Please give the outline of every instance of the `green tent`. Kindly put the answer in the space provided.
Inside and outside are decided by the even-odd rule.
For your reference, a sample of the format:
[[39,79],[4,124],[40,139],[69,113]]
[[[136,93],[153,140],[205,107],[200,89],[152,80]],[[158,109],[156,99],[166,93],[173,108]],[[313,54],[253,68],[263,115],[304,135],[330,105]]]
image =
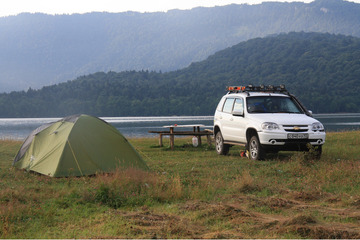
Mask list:
[[98,118],[86,115],[74,115],[62,119],[56,122],[46,124],[36,129],[27,137],[16,156],[12,165],[18,168],[36,172],[53,177],[78,176],[91,175],[100,172],[110,172],[118,167],[129,168],[149,169],[146,164],[138,153],[120,132],[110,124]]

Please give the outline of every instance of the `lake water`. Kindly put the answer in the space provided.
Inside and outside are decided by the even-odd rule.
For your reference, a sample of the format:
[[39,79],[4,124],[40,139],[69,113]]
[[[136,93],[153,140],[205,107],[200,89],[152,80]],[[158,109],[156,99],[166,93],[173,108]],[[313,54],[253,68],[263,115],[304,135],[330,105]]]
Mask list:
[[[176,124],[180,125],[182,124],[186,125],[191,124],[204,124],[206,129],[212,129],[213,120],[213,116],[174,116],[172,117],[103,117],[102,119],[108,122],[118,129],[125,137],[154,137],[157,135],[148,133],[149,130],[158,131],[164,130],[161,126]],[[0,139],[9,139],[22,140],[26,138],[30,132],[43,124],[59,120],[61,118],[0,118]],[[360,130],[360,113],[356,113],[354,114],[316,114],[313,116],[324,124],[326,131],[333,131],[356,130]]]

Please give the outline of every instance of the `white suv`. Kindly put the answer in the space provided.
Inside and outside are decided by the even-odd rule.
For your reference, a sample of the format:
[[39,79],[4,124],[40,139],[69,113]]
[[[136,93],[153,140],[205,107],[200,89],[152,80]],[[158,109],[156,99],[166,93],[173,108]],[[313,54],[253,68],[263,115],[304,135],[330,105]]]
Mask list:
[[232,145],[244,145],[249,152],[249,158],[255,160],[265,159],[266,152],[291,151],[308,151],[313,148],[318,157],[321,157],[322,146],[325,142],[325,131],[323,125],[318,121],[311,117],[311,111],[309,111],[291,94],[286,90],[284,85],[278,86],[254,86],[250,85],[245,87],[227,87],[228,92],[220,101],[217,107],[214,118],[214,130],[216,150],[218,154],[226,155]]

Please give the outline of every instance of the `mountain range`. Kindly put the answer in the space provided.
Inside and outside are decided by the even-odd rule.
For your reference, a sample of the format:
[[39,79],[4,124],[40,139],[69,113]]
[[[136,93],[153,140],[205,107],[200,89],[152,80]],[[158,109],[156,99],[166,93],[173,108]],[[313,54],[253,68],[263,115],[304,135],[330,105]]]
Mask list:
[[226,93],[225,86],[254,84],[277,85],[284,84],[289,91],[298,97],[306,107],[316,113],[360,112],[360,38],[335,34],[319,33],[292,32],[285,34],[281,34],[245,41],[211,55],[205,60],[191,64],[187,67],[179,70],[164,73],[160,72],[143,70],[139,71],[105,72],[99,72],[79,77],[74,80],[49,86],[36,90],[31,88],[26,91],[22,91],[0,94],[0,117],[61,117],[74,114],[83,113],[98,116],[160,116],[183,115],[212,115],[220,98]]
[[117,13],[96,13],[65,15],[53,15],[24,13],[19,15],[0,18],[0,92],[8,92],[16,90],[39,89],[44,86],[65,82],[79,77],[98,72],[143,71],[170,72],[185,68],[195,62],[200,62],[216,52],[230,47],[247,40],[282,33],[287,33],[292,31],[317,32],[348,35],[360,37],[360,4],[339,0],[316,0],[310,3],[294,2],[290,3],[268,2],[256,5],[236,4],[219,7],[205,8],[201,7],[188,10],[173,10],[166,12],[144,13],[131,12]]

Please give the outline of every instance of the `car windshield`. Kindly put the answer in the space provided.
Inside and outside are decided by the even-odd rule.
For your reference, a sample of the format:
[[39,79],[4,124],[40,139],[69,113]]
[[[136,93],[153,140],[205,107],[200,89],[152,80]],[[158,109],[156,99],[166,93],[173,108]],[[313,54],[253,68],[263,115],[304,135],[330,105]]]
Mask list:
[[248,97],[247,100],[247,109],[248,113],[300,113],[298,114],[303,113],[303,112],[299,106],[289,97],[273,96],[257,96],[255,97]]

